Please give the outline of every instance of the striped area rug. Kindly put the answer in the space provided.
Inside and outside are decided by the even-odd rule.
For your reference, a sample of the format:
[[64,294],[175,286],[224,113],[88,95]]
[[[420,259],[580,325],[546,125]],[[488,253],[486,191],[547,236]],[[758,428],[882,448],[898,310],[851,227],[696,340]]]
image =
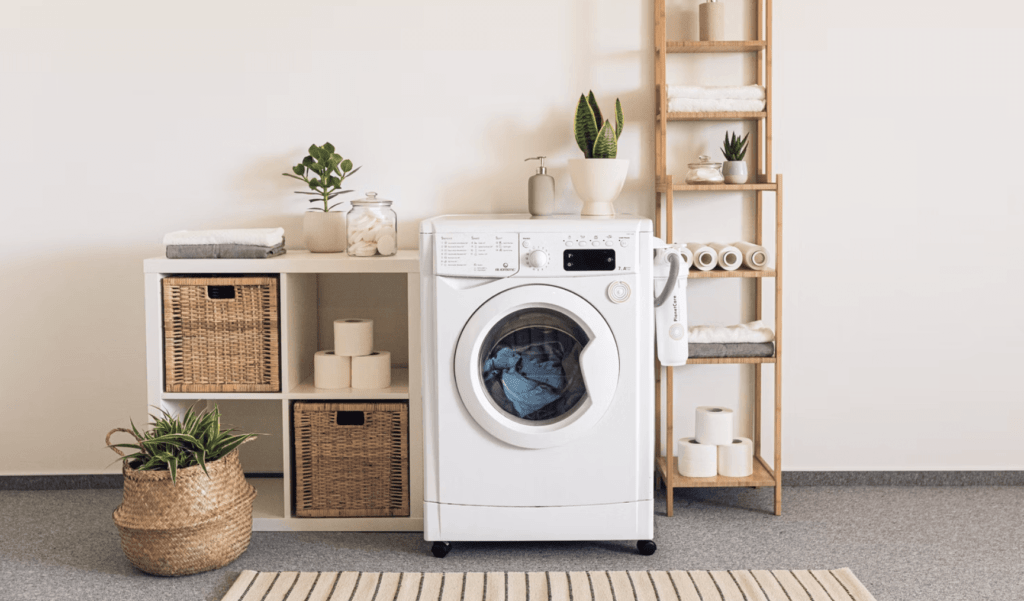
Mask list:
[[639,571],[435,573],[317,572],[265,572],[243,571],[221,601],[876,601],[850,570],[845,568],[834,570]]

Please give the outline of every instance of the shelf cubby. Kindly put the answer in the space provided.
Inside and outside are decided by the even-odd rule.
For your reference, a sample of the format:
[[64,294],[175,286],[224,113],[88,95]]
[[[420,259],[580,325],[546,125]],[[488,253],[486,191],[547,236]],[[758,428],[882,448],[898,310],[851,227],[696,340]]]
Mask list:
[[[243,466],[258,494],[254,502],[254,530],[298,531],[421,531],[423,526],[422,407],[420,396],[419,273],[418,251],[401,250],[393,257],[356,258],[340,253],[315,254],[296,250],[271,259],[170,260],[161,257],[145,260],[148,404],[180,412],[197,401],[219,404],[226,415],[224,422],[271,435],[243,446]],[[163,391],[163,367],[161,278],[180,273],[231,274],[246,273],[276,274],[280,277],[279,298],[281,393],[168,393]],[[295,402],[313,400],[380,400],[408,402],[410,517],[326,518],[296,518],[292,510],[292,471],[294,463],[292,407]],[[333,320],[342,317],[362,317],[375,319],[375,347],[392,352],[392,382],[388,388],[374,390],[318,389],[313,386],[313,358],[317,350],[333,346]]]

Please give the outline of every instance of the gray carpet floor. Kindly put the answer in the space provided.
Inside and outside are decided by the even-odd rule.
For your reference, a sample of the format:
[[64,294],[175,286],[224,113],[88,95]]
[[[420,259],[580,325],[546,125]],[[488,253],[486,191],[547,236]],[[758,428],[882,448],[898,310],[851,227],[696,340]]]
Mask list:
[[434,559],[418,533],[254,533],[250,549],[238,561],[216,572],[174,579],[149,576],[134,569],[122,555],[111,515],[121,496],[120,490],[0,491],[0,600],[219,600],[241,570],[482,571],[696,569],[789,569],[850,567],[879,601],[925,600],[930,601],[1024,599],[1024,487],[796,487],[785,490],[783,517],[769,516],[771,489],[676,491],[675,517],[666,518],[663,494],[656,509],[656,556],[637,556],[633,543],[457,543],[447,559]]

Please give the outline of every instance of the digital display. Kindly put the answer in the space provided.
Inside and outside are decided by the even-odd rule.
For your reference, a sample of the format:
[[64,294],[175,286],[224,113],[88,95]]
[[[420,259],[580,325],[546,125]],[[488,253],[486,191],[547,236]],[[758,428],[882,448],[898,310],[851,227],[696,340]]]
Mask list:
[[565,271],[614,271],[616,267],[615,256],[615,251],[612,249],[580,249],[576,250],[565,250],[563,253],[563,266]]

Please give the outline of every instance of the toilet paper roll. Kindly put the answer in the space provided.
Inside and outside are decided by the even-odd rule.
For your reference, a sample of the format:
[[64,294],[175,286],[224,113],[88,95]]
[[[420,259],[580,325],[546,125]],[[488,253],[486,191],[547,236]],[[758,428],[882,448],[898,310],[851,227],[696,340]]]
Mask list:
[[701,243],[686,243],[686,247],[691,251],[693,258],[693,266],[702,271],[707,271],[715,268],[718,262],[718,256],[716,251],[709,246]]
[[696,434],[695,438],[699,443],[709,445],[730,445],[733,438],[733,411],[729,408],[706,406],[696,408]]
[[336,355],[345,356],[358,356],[369,355],[373,350],[373,321],[369,319],[339,319],[334,321],[334,347]]
[[731,245],[738,249],[743,254],[743,262],[746,267],[755,270],[761,270],[765,269],[770,261],[770,252],[763,246],[747,242],[739,241],[741,242],[735,242]]
[[325,389],[335,389],[346,388],[350,387],[351,365],[351,358],[347,356],[341,356],[332,351],[317,351],[314,357],[314,387]]
[[718,467],[717,462],[718,446],[698,443],[695,438],[683,438],[678,441],[677,445],[678,467],[680,474],[686,477],[704,478],[717,476]]
[[753,474],[753,448],[752,441],[747,438],[738,437],[733,439],[729,445],[718,445],[718,452],[717,467],[719,475],[730,477],[746,477]]
[[739,249],[731,245],[713,242],[707,244],[717,252],[718,256],[718,266],[724,270],[731,271],[738,269],[743,263],[743,256]]
[[352,357],[352,369],[351,384],[353,389],[375,389],[386,388],[391,385],[391,354],[386,351],[373,351],[372,353],[362,356]]

